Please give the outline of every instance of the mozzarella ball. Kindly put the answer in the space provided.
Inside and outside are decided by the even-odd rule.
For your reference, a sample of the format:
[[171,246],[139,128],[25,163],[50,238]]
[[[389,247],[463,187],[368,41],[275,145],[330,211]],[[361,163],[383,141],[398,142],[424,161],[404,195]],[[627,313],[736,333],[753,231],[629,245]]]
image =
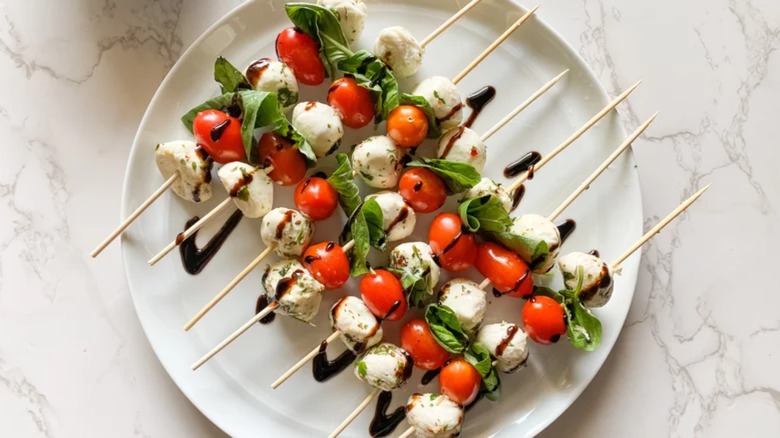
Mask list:
[[394,75],[400,78],[404,78],[414,75],[421,68],[424,53],[424,49],[410,31],[400,26],[394,26],[381,30],[373,46],[373,53],[392,69]]
[[560,249],[561,241],[560,233],[557,227],[545,217],[533,214],[526,214],[513,219],[513,223],[510,229],[511,233],[539,241],[543,241],[547,243],[548,252],[545,256],[534,259],[530,249],[526,248],[522,248],[518,253],[529,265],[533,273],[546,273],[553,267]]
[[354,150],[352,156],[352,160],[353,168],[364,182],[368,185],[375,188],[391,188],[396,186],[400,177],[402,166],[400,160],[400,151],[393,141],[388,136],[375,136],[367,139],[357,145]]
[[411,374],[413,366],[413,363],[407,352],[398,346],[388,343],[379,343],[368,350],[356,361],[355,375],[362,381],[376,388],[386,391],[391,391],[400,387],[407,381]]
[[367,13],[367,6],[363,0],[318,0],[317,4],[324,6],[334,12],[349,43],[352,44],[358,39],[364,30]]
[[207,155],[194,141],[174,141],[160,144],[155,147],[155,161],[163,177],[167,180],[177,173],[178,177],[171,186],[172,191],[185,200],[197,203],[207,201],[212,196],[211,177],[212,160],[208,159]]
[[413,90],[412,94],[424,97],[431,106],[438,123],[443,131],[457,127],[462,122],[462,110],[463,106],[461,97],[455,84],[450,80],[444,77],[438,76],[434,76],[423,81]]
[[382,211],[383,217],[383,226],[387,236],[387,241],[392,242],[402,240],[410,236],[414,231],[416,223],[416,216],[414,210],[406,204],[402,196],[398,192],[384,191],[368,196],[367,199],[374,199],[377,203]]
[[319,282],[296,259],[289,259],[274,263],[268,267],[263,277],[263,284],[267,294],[278,305],[276,312],[308,323],[317,315],[322,297],[321,293],[325,290],[324,285]]
[[312,222],[306,215],[291,209],[283,208],[277,208],[272,210],[264,216],[261,225],[261,238],[266,247],[270,247],[274,244],[276,254],[283,258],[288,258],[299,257],[310,244],[314,231],[314,226]]
[[331,310],[330,317],[331,326],[334,332],[338,331],[341,339],[349,349],[356,352],[360,352],[375,345],[380,342],[383,336],[383,331],[379,322],[361,299],[353,296],[346,296],[334,304]]
[[343,136],[344,132],[343,126],[340,118],[333,108],[323,103],[311,101],[299,103],[293,110],[291,122],[295,128],[311,146],[318,159],[328,155],[337,149]]
[[428,287],[431,291],[438,282],[440,275],[440,268],[434,260],[432,250],[428,244],[421,242],[410,242],[401,244],[396,247],[391,251],[390,258],[390,266],[420,277],[429,271],[429,282]]
[[286,109],[297,103],[299,96],[299,91],[298,84],[291,69],[281,62],[266,58],[262,58],[255,61],[248,66],[246,72],[246,76],[252,86],[257,90],[276,94],[281,106]]
[[458,127],[445,132],[440,139],[437,150],[437,154],[438,158],[468,164],[475,168],[478,172],[482,173],[486,160],[486,146],[481,140],[479,134],[469,128],[463,127]]
[[444,284],[439,293],[438,304],[449,307],[455,314],[462,327],[468,334],[472,334],[481,324],[483,320],[487,305],[486,294],[475,282],[464,279],[454,279]]
[[491,324],[485,326],[479,330],[476,339],[488,349],[492,357],[496,359],[496,368],[500,371],[506,373],[511,373],[524,366],[528,358],[527,337],[526,333],[519,327],[515,324],[504,322]]
[[463,199],[468,199],[477,198],[488,195],[492,195],[499,200],[502,206],[507,212],[511,212],[514,208],[514,201],[512,195],[501,185],[497,184],[489,178],[482,178],[479,183],[465,193]]
[[270,211],[273,205],[273,184],[262,169],[239,162],[231,162],[219,169],[218,175],[223,185],[230,195],[233,201],[246,217],[253,218],[262,217]]
[[614,286],[611,269],[609,265],[601,259],[593,255],[579,252],[574,252],[561,257],[558,261],[558,265],[563,275],[565,285],[568,289],[572,290],[576,288],[579,282],[578,267],[583,267],[583,281],[579,296],[580,300],[588,307],[602,307],[610,300]]
[[405,408],[407,420],[414,429],[416,438],[452,438],[458,436],[464,416],[464,409],[445,395],[427,393],[425,394],[413,394],[409,399]]

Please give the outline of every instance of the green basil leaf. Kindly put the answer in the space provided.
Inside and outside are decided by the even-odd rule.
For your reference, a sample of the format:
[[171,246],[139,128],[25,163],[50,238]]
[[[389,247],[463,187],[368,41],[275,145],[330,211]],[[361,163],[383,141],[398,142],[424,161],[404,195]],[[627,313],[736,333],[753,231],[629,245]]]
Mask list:
[[344,73],[353,77],[359,85],[371,91],[375,105],[376,123],[386,120],[390,112],[400,104],[401,96],[398,83],[392,72],[382,61],[369,51],[361,50],[339,63],[338,68]]
[[531,263],[535,260],[539,260],[545,258],[549,251],[546,241],[531,238],[515,234],[507,230],[496,233],[490,233],[487,237],[518,253],[523,257],[528,258],[527,262]]
[[384,229],[384,218],[381,208],[375,199],[371,198],[366,200],[363,205],[362,212],[368,225],[369,238],[371,246],[381,251],[385,251],[387,248],[387,242],[386,233]]
[[458,212],[465,226],[472,232],[482,231],[483,232],[504,232],[512,223],[511,219],[499,200],[491,195],[485,195],[481,197],[466,199],[459,205]]
[[482,390],[487,398],[494,401],[500,396],[500,381],[498,372],[493,363],[489,350],[482,344],[474,341],[464,353],[465,358],[480,374],[482,378]]
[[339,194],[339,202],[347,217],[351,216],[355,210],[361,203],[359,188],[354,182],[353,171],[348,155],[342,153],[335,155],[339,165],[327,180]]
[[479,183],[481,179],[480,173],[471,165],[442,159],[429,159],[420,157],[407,164],[411,167],[423,167],[431,170],[439,176],[445,184],[447,188],[448,195],[452,195],[462,193],[473,187]]
[[292,141],[297,149],[306,157],[307,167],[311,168],[315,166],[317,162],[317,158],[310,143],[297,131],[284,115],[280,110],[280,112],[273,130],[276,133],[287,138]]
[[425,319],[438,343],[446,350],[452,353],[460,353],[465,351],[468,345],[469,340],[468,335],[464,332],[456,315],[449,307],[435,304],[431,304],[426,307],[425,314]]
[[441,128],[433,110],[429,102],[424,97],[420,96],[403,93],[400,97],[400,105],[412,105],[418,107],[424,112],[428,120],[428,130],[427,137],[430,139],[438,139],[442,134]]
[[341,246],[354,239],[354,245],[352,249],[349,253],[350,267],[350,272],[352,276],[359,276],[369,272],[366,258],[370,250],[370,233],[366,218],[362,211],[364,204],[360,204],[354,211],[348,220],[339,238]]
[[594,351],[600,344],[602,337],[602,326],[600,320],[591,313],[590,310],[583,305],[579,298],[579,294],[582,286],[584,275],[583,269],[580,265],[578,269],[579,280],[578,285],[574,290],[563,290],[559,292],[563,297],[564,307],[567,319],[567,336],[572,345],[577,348],[586,351]]
[[335,78],[339,62],[351,56],[352,52],[339,22],[334,13],[329,9],[316,4],[295,2],[285,4],[285,10],[292,23],[305,33],[320,43],[320,53],[330,77]]
[[217,58],[214,67],[214,78],[221,86],[222,93],[228,93],[237,91],[243,89],[250,90],[253,88],[243,73],[234,66],[225,58],[221,56]]

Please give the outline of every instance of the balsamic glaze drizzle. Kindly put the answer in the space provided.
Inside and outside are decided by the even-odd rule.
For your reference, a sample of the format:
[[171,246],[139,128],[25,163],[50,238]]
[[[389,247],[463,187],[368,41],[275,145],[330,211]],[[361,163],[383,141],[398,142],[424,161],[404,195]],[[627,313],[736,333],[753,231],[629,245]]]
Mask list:
[[406,416],[405,406],[401,406],[397,408],[389,414],[386,414],[392,400],[392,392],[388,391],[382,391],[378,397],[374,415],[369,428],[370,437],[383,437],[389,435],[395,430],[398,425]]
[[[229,236],[238,225],[243,217],[241,211],[237,210],[228,219],[216,234],[202,248],[198,248],[196,241],[198,230],[187,239],[183,239],[183,233],[179,234],[176,240],[179,245],[179,250],[185,271],[192,275],[199,274],[214,256]],[[196,216],[186,222],[185,229],[189,228],[200,219]]]
[[538,163],[542,158],[541,154],[535,151],[530,151],[519,159],[509,164],[504,170],[504,176],[507,178],[511,178],[517,176],[522,173],[528,171],[529,175],[528,179],[532,179],[533,169],[534,165]]
[[492,86],[485,86],[483,88],[468,96],[466,100],[467,105],[472,109],[471,114],[463,126],[470,128],[482,111],[496,96],[496,89]]
[[[328,380],[348,367],[357,358],[357,354],[348,349],[343,352],[333,360],[329,360],[327,356],[327,349],[328,343],[324,340],[320,346],[319,350],[313,361],[313,375],[316,381],[321,382]],[[359,345],[355,345],[357,350],[363,349]]]
[[568,219],[557,226],[561,237],[561,244],[563,244],[569,236],[573,233],[576,228],[576,223],[573,219]]

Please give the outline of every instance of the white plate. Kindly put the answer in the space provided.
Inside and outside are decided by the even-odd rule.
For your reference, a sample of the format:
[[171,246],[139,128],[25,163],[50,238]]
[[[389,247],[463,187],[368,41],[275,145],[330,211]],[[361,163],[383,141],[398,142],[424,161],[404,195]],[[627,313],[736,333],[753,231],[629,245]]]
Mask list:
[[[167,194],[136,222],[123,239],[123,252],[128,282],[140,320],[159,359],[178,386],[205,415],[232,436],[326,436],[370,390],[348,371],[321,385],[315,382],[308,367],[274,392],[268,385],[329,333],[324,311],[313,328],[280,316],[272,325],[255,327],[196,373],[189,368],[194,361],[253,315],[256,298],[260,292],[260,268],[187,334],[181,326],[262,249],[258,221],[246,219],[200,276],[186,275],[175,252],[152,269],[145,262],[180,231],[188,217],[207,212],[226,196],[216,182],[214,199],[202,206],[193,205]],[[464,96],[487,84],[498,88],[498,95],[476,122],[475,129],[483,132],[526,97],[565,68],[571,68],[569,76],[490,141],[486,174],[500,181],[505,164],[530,150],[549,151],[609,101],[602,87],[574,51],[538,19],[531,20],[460,84]],[[215,24],[178,61],[155,95],[140,126],[129,160],[123,198],[123,218],[163,182],[152,160],[155,143],[189,137],[178,118],[191,107],[219,92],[211,78],[214,58],[223,54],[241,68],[257,57],[274,55],[274,41],[279,29],[290,26],[280,1],[245,3]],[[482,402],[466,416],[462,436],[519,436],[536,434],[556,418],[577,398],[599,369],[620,333],[633,294],[639,260],[638,255],[626,262],[610,305],[596,312],[604,324],[604,341],[595,353],[578,352],[564,341],[551,348],[533,344],[528,368],[503,378],[503,397],[500,403]],[[578,229],[565,245],[564,251],[599,249],[607,260],[616,256],[641,234],[641,195],[631,154],[618,161],[561,217],[577,219]],[[624,139],[624,131],[613,113],[531,180],[520,212],[549,213]],[[522,13],[520,6],[508,0],[485,1],[428,47],[423,72],[403,84],[407,90],[420,79],[433,74],[453,76]],[[372,37],[383,27],[401,24],[422,38],[465,2],[435,0],[377,1],[370,1],[369,21],[358,47],[371,47]],[[520,322],[521,300],[491,297],[486,323],[503,319]],[[403,403],[410,392],[438,391],[436,382],[421,388],[418,370],[392,404]],[[339,215],[320,225],[314,241],[333,240],[344,219]],[[372,406],[347,431],[344,436],[366,436]],[[276,188],[278,205],[292,206],[289,188]],[[416,238],[425,241],[430,214],[419,222]],[[304,90],[303,97],[324,99],[324,87]],[[343,149],[373,131],[366,129],[345,139]],[[387,339],[396,342],[399,324],[388,324]],[[342,292],[330,291],[322,303],[325,310]],[[321,164],[327,170],[333,168],[332,156]],[[219,224],[200,232],[209,236]],[[345,289],[355,294],[354,281]],[[343,348],[334,344],[332,354]],[[396,435],[408,426],[403,422]],[[421,153],[431,152],[430,144]]]

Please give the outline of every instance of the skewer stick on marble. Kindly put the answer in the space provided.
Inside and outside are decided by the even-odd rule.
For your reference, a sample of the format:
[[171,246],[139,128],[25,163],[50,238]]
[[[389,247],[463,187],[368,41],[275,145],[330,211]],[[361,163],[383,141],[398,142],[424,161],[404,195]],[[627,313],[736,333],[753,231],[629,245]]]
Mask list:
[[340,435],[351,423],[380,393],[382,389],[375,388],[355,409],[329,436],[329,438],[334,438]]
[[461,18],[467,13],[481,2],[481,0],[473,0],[467,4],[440,26],[420,42],[420,46],[424,48],[434,40],[442,33],[446,30]]

